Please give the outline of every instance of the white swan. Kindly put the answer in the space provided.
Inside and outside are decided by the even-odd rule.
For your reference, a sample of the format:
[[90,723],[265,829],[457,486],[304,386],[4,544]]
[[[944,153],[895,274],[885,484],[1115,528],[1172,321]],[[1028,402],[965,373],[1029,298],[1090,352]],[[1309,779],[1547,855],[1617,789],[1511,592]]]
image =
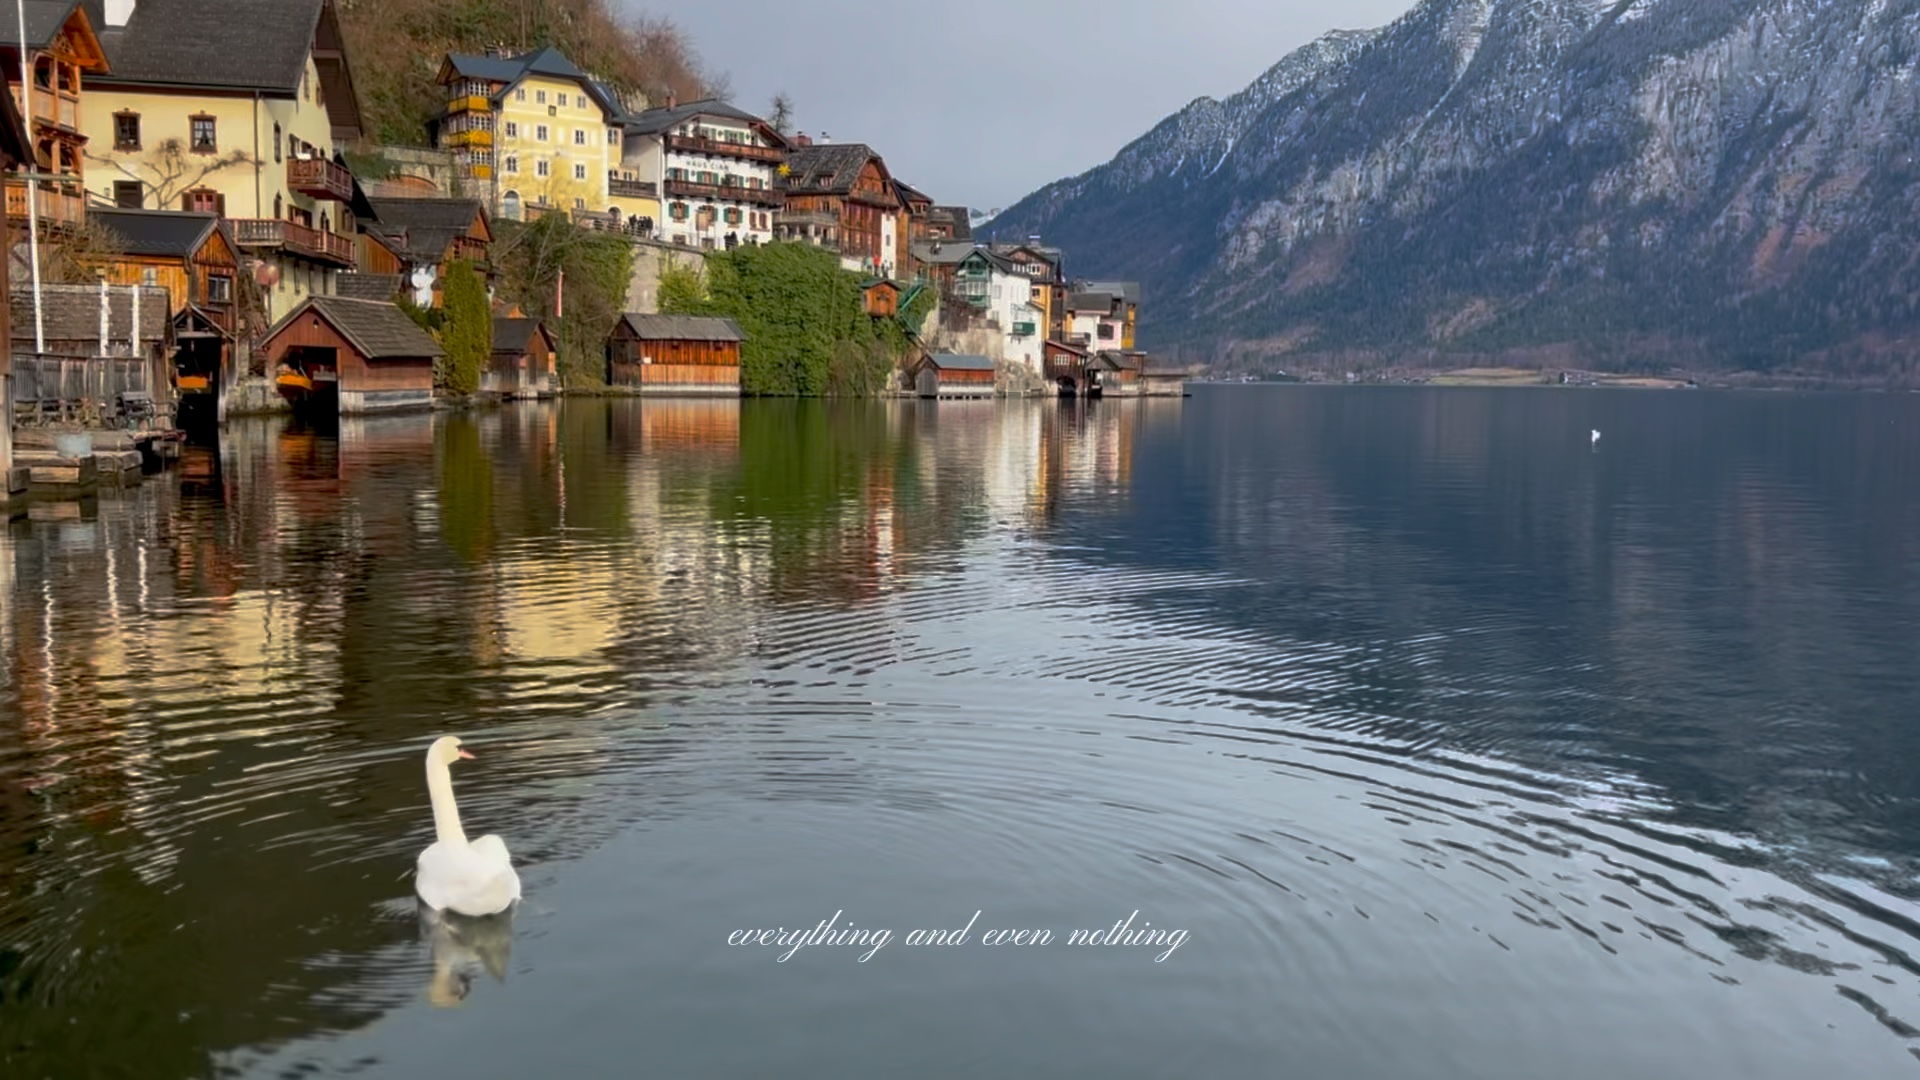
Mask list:
[[450,766],[454,760],[474,758],[455,736],[438,738],[426,752],[426,771],[437,839],[417,857],[416,888],[420,898],[433,908],[471,916],[490,915],[504,910],[520,898],[521,886],[504,841],[497,835],[485,835],[469,843],[462,829],[453,793]]

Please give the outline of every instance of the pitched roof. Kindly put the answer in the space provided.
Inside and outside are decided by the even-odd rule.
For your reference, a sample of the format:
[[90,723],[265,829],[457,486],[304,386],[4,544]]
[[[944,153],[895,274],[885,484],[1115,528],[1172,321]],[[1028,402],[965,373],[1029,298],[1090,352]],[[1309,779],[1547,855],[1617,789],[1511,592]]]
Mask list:
[[[95,77],[98,81],[150,83],[297,92],[326,0],[138,0],[125,27],[107,27],[101,18],[93,21],[108,56],[111,72]],[[89,6],[97,15],[99,0],[88,0]]]
[[636,336],[643,340],[719,341],[744,341],[747,337],[734,320],[727,318],[673,315],[627,313],[621,317]]
[[850,194],[868,160],[880,160],[878,155],[865,143],[833,143],[796,147],[790,150],[787,161],[788,173],[784,181],[788,191],[836,194]]
[[339,273],[335,280],[335,294],[342,297],[386,302],[402,292],[405,283],[402,275],[359,272]]
[[112,234],[116,241],[113,245],[118,252],[130,255],[161,256],[191,258],[218,227],[218,215],[198,212],[95,207],[88,210],[88,219]]
[[1069,310],[1078,313],[1098,313],[1107,314],[1112,312],[1115,302],[1120,299],[1119,294],[1102,291],[1084,291],[1071,294],[1068,303]]
[[994,362],[987,356],[943,353],[934,353],[929,356],[929,362],[937,368],[947,370],[981,370],[992,371],[995,367]]
[[588,92],[611,118],[624,113],[624,108],[609,86],[592,78],[556,47],[550,45],[537,51],[509,57],[451,53],[446,56],[443,72],[448,70],[458,76],[503,84],[495,100],[528,76],[538,75],[575,82]]
[[369,229],[377,231],[398,253],[436,262],[443,257],[455,239],[467,233],[476,218],[485,213],[479,200],[454,197],[429,198],[372,198],[368,200],[377,220],[368,224]]
[[669,107],[652,108],[627,116],[623,126],[629,134],[646,135],[663,133],[691,120],[703,117],[711,117],[739,121],[763,129],[762,133],[782,147],[787,146],[787,140],[772,129],[764,119],[718,99],[705,99]]
[[271,329],[268,336],[274,337],[311,309],[325,319],[364,356],[370,359],[393,358],[441,357],[445,353],[436,341],[410,317],[392,302],[317,295],[306,299]]
[[[44,47],[53,41],[76,7],[82,7],[80,0],[23,0],[26,31],[30,47]],[[19,24],[11,10],[0,21],[0,47],[18,47],[20,35]],[[97,32],[101,22],[97,17],[88,20]]]
[[1086,292],[1100,292],[1122,297],[1129,302],[1139,304],[1141,297],[1141,287],[1139,282],[1131,281],[1089,281],[1079,283],[1078,288]]
[[501,354],[519,354],[527,352],[536,332],[546,333],[541,320],[535,318],[495,316],[492,321],[493,331],[492,353]]
[[977,249],[970,241],[956,240],[913,241],[910,246],[912,256],[920,262],[939,265],[956,264],[963,261]]
[[955,240],[971,238],[972,234],[969,214],[966,207],[937,205],[929,208],[925,217],[931,223],[944,223],[951,228]]
[[1046,341],[1045,346],[1049,348],[1056,348],[1080,357],[1085,357],[1089,355],[1089,349],[1069,342],[1056,339]]

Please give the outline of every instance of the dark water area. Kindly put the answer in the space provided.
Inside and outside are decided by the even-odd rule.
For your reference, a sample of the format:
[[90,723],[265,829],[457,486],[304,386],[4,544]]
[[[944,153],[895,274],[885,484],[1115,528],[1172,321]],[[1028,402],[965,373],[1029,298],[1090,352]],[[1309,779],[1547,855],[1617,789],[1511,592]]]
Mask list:
[[[1190,400],[1002,403],[576,402],[305,429],[282,420],[239,423],[142,488],[34,510],[0,539],[0,1077],[674,1076],[1899,1077],[1920,1067],[1920,395],[1199,386]],[[436,921],[411,901],[413,856],[433,839],[421,756],[444,733],[476,752],[454,775],[466,828],[507,840],[526,891],[508,918]],[[740,931],[811,929],[825,919],[865,944],[729,945]],[[966,929],[964,944],[910,943],[909,932]],[[1044,944],[995,939],[1007,928],[1050,932]]]

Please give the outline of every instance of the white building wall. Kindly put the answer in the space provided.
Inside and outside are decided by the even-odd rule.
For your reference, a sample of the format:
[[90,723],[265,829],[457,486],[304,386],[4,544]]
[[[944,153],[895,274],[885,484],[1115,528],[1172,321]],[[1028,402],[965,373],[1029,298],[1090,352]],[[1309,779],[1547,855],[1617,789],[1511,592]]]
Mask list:
[[888,212],[881,217],[881,275],[892,279],[896,275],[897,265],[899,216]]
[[[662,210],[659,233],[664,239],[699,247],[724,248],[727,235],[732,233],[740,245],[772,243],[775,207],[760,202],[720,198],[669,195],[665,186],[670,178],[684,178],[689,182],[728,186],[729,177],[741,187],[771,193],[775,188],[777,164],[720,153],[705,153],[666,148],[660,136],[632,136],[623,158],[623,168],[635,165],[635,178],[660,183]],[[695,117],[674,133],[697,134],[722,142],[738,140],[753,145],[763,145],[756,134],[741,122]],[[712,209],[712,224],[702,227],[701,210]],[[640,172],[643,161],[657,171]],[[738,214],[738,221],[726,220],[730,211]]]

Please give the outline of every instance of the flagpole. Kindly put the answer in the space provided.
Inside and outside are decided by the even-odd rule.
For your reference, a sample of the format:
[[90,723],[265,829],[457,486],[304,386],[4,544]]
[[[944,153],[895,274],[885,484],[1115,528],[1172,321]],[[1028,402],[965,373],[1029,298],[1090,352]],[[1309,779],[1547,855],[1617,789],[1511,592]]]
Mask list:
[[28,137],[27,151],[35,156],[33,167],[26,179],[27,207],[30,247],[30,265],[34,304],[36,354],[44,354],[45,346],[37,222],[37,182],[32,173],[37,172],[38,164],[32,128],[32,87],[28,57],[28,42],[23,0],[15,0],[19,31],[19,49],[21,76],[21,100],[24,126]]

